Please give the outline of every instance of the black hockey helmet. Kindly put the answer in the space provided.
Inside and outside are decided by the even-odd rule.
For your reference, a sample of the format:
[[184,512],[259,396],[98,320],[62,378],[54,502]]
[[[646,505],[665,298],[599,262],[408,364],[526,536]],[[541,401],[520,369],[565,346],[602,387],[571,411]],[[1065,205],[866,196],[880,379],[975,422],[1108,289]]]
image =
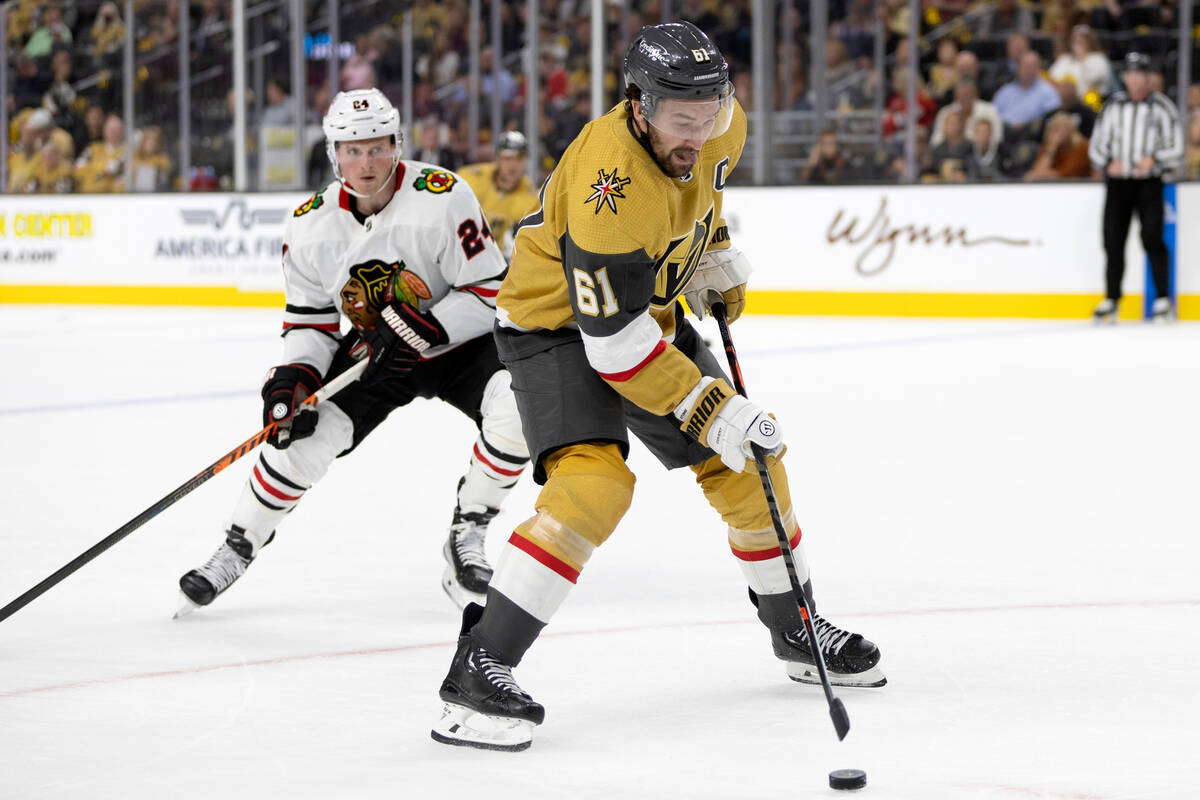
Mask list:
[[513,153],[524,156],[528,154],[528,143],[524,134],[519,131],[505,131],[498,137],[495,150],[497,155],[508,153]]
[[1123,72],[1138,71],[1149,71],[1152,69],[1151,60],[1146,54],[1136,51],[1132,51],[1126,54],[1123,63]]
[[[713,138],[727,130],[732,114],[733,91],[727,62],[711,39],[692,22],[682,21],[643,27],[632,41],[624,59],[623,71],[627,86],[638,86],[643,114],[655,127],[682,138]],[[713,101],[712,126],[707,132],[695,130],[683,131],[668,130],[654,118],[663,100]]]

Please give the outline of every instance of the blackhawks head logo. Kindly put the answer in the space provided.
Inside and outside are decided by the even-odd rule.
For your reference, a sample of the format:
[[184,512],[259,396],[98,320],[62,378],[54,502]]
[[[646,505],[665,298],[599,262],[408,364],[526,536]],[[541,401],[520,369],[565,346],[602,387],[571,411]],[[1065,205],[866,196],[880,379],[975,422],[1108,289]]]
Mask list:
[[432,168],[424,168],[415,180],[413,185],[415,189],[427,191],[438,194],[450,191],[457,180],[453,174],[443,170]]
[[322,206],[324,202],[322,192],[317,192],[308,200],[293,212],[294,217],[299,217]]
[[421,299],[431,299],[431,293],[424,281],[406,268],[403,261],[388,263],[377,259],[354,265],[349,271],[349,279],[340,292],[342,299],[342,311],[356,328],[363,329],[373,325],[385,305],[395,299],[417,308]]
[[607,206],[615,215],[617,212],[616,199],[624,199],[623,189],[631,182],[631,178],[621,178],[617,176],[617,171],[615,167],[611,172],[606,172],[602,169],[598,169],[598,181],[590,186],[594,192],[585,200],[585,204],[595,202],[594,214],[599,214],[602,208]]

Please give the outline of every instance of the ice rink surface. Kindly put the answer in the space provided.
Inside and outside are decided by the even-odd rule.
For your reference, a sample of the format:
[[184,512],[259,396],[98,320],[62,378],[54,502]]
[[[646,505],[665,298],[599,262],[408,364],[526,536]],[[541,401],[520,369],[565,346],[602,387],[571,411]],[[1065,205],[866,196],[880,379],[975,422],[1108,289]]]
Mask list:
[[[1200,436],[1200,326],[1023,322],[757,318],[733,327],[751,396],[779,415],[789,447],[787,460],[821,613],[881,645],[887,688],[839,691],[853,722],[847,741],[837,742],[820,688],[790,682],[754,615],[722,528],[686,472],[665,473],[640,446],[630,456],[638,481],[634,506],[515,675],[548,710],[529,752],[504,754],[445,747],[429,739],[460,616],[439,588],[443,537],[475,431],[448,406],[423,401],[398,412],[310,493],[240,583],[207,609],[173,622],[178,576],[210,556],[252,460],[243,459],[0,625],[0,798],[811,798],[844,796],[827,787],[827,772],[844,766],[866,770],[871,800],[1193,800],[1200,796],[1200,595],[1196,497]],[[0,604],[9,602],[258,430],[260,378],[281,352],[275,311],[0,306],[0,443]],[[488,549],[495,557],[512,526],[531,512],[535,486],[525,477],[492,528]]]

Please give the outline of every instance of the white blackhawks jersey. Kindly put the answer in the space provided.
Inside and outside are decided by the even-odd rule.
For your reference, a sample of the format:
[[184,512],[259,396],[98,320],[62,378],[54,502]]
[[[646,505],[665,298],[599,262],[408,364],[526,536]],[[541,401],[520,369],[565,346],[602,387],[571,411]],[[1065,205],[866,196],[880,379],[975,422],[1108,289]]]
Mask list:
[[469,185],[455,174],[434,165],[415,161],[402,161],[397,165],[395,195],[380,212],[365,218],[352,209],[351,197],[336,180],[296,209],[285,228],[283,254],[286,306],[284,318],[284,363],[306,363],[325,373],[340,342],[341,314],[358,328],[371,326],[384,304],[384,293],[390,284],[395,298],[433,315],[446,331],[450,343],[424,351],[422,359],[430,359],[466,341],[491,333],[495,312],[495,299],[507,265]]

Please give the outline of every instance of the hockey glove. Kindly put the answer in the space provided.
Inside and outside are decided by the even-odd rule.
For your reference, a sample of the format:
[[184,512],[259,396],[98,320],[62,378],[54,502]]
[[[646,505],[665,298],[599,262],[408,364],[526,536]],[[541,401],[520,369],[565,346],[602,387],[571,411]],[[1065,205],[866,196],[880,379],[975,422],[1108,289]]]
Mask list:
[[681,429],[718,454],[725,465],[736,473],[746,470],[746,460],[753,457],[752,443],[761,446],[769,457],[779,455],[783,449],[782,436],[778,423],[760,407],[735,392],[725,380],[705,376],[674,410],[675,416],[682,421]]
[[367,382],[406,376],[420,360],[420,355],[432,347],[448,343],[449,338],[444,328],[432,314],[422,312],[403,302],[393,301],[385,305],[374,325],[362,331],[362,336],[369,351],[369,364],[360,380]]
[[726,307],[727,322],[732,323],[740,316],[745,306],[745,285],[751,269],[748,259],[738,249],[731,246],[726,249],[705,252],[683,292],[686,302],[698,319],[703,319],[706,311],[711,312],[712,291],[719,293]]
[[305,364],[289,364],[273,367],[267,374],[261,392],[264,401],[263,424],[277,423],[277,428],[268,438],[268,443],[280,449],[285,449],[295,440],[311,436],[315,430],[318,417],[317,411],[311,407],[299,408],[304,399],[317,390],[322,384],[321,378],[314,368]]

